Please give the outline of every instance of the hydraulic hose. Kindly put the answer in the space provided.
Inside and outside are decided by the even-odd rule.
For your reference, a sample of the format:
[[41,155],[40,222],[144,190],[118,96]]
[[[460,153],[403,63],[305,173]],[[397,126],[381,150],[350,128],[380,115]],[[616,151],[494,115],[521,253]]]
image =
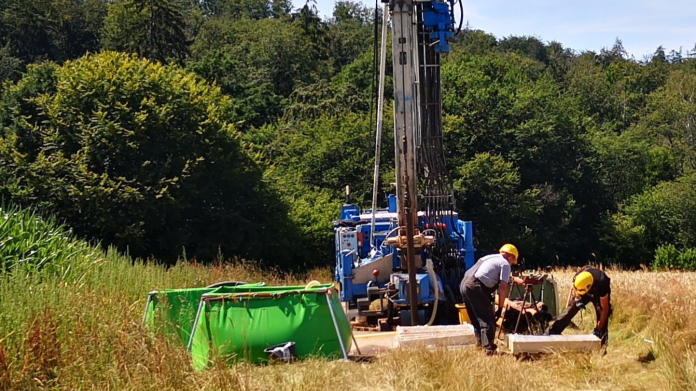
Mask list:
[[439,297],[439,286],[437,282],[437,277],[435,273],[433,268],[433,264],[431,259],[427,259],[426,263],[426,267],[428,272],[430,281],[432,286],[434,286],[435,296],[435,302],[432,314],[430,319],[426,326],[431,326],[435,319],[438,307]]
[[380,66],[377,109],[377,121],[375,147],[375,159],[373,179],[372,214],[371,220],[370,243],[371,247],[374,243],[377,196],[379,184],[380,156],[381,152],[381,144],[383,117],[384,85],[385,81],[385,69],[387,65],[386,58],[386,52],[387,50],[386,43],[388,36],[387,32],[388,20],[388,4],[385,4],[383,13],[382,34],[380,53]]

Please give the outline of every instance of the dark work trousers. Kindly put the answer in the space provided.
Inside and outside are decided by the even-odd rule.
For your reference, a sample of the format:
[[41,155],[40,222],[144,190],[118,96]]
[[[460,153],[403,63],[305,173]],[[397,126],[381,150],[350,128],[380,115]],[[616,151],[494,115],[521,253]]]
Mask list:
[[[578,303],[585,305],[592,303],[595,309],[597,321],[601,318],[602,311],[604,310],[601,306],[599,298],[593,299],[587,296],[579,298],[580,300],[571,301],[569,305],[564,309],[551,326],[545,332],[552,335],[557,334],[561,334],[570,323],[574,316],[579,312],[581,308]],[[608,330],[609,318],[608,318],[601,331],[601,342],[603,346],[608,342]],[[609,312],[609,317],[612,316],[611,301],[610,297]]]
[[496,290],[487,287],[478,280],[467,276],[461,283],[460,288],[464,303],[469,317],[472,323],[477,341],[483,348],[491,352],[495,351],[497,347],[495,343],[495,332],[496,328],[495,319],[493,308],[492,293]]

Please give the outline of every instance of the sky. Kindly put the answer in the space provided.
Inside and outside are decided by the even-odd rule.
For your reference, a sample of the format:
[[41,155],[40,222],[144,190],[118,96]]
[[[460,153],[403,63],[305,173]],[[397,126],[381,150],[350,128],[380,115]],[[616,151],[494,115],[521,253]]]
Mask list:
[[[682,51],[684,56],[696,46],[696,0],[606,0],[602,1],[592,0],[581,1],[569,0],[463,0],[465,18],[464,23],[468,23],[470,28],[482,30],[499,38],[510,36],[534,36],[545,42],[558,41],[565,47],[579,52],[588,50],[597,52],[604,48],[612,48],[617,38],[621,40],[625,50],[637,60],[641,60],[650,55],[661,45],[668,54],[671,50]],[[327,18],[332,16],[335,0],[315,0],[321,16]],[[292,0],[296,8],[305,5],[305,0]],[[374,1],[358,0],[373,8]]]

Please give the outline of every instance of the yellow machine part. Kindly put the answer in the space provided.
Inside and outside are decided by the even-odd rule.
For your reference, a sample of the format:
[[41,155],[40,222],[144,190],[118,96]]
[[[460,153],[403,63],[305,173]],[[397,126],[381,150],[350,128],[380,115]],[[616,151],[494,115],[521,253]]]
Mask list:
[[471,321],[466,310],[466,308],[465,304],[455,304],[455,308],[457,309],[459,317],[459,321],[461,325],[466,323],[471,324]]

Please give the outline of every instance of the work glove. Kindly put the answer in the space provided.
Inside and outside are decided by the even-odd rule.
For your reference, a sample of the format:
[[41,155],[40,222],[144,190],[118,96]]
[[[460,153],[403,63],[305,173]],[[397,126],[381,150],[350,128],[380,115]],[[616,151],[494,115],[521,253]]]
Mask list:
[[585,303],[581,301],[577,301],[575,304],[575,306],[579,309],[585,309],[586,304]]
[[603,331],[599,328],[594,328],[593,332],[591,333],[600,339],[602,339],[602,337]]

